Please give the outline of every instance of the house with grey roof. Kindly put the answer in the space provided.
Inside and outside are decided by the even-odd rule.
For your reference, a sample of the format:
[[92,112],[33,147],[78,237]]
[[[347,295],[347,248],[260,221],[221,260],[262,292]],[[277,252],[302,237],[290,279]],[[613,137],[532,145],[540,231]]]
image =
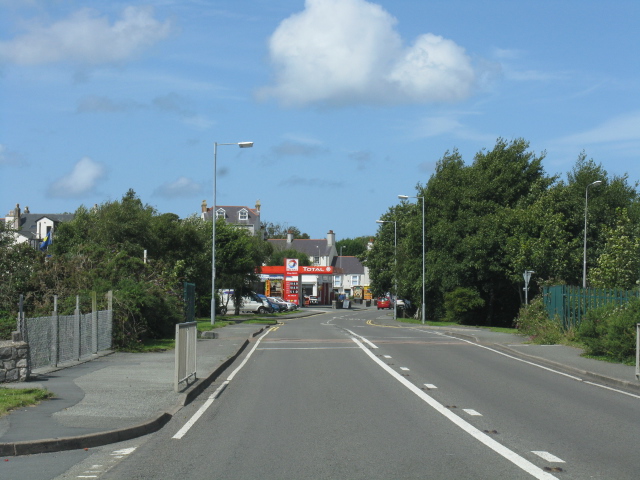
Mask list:
[[328,304],[340,294],[361,298],[365,286],[369,286],[369,276],[368,269],[354,256],[339,256],[336,247],[336,234],[330,229],[325,239],[294,239],[293,234],[289,233],[286,239],[267,239],[273,246],[275,250],[295,250],[309,256],[314,266],[334,266],[334,273],[330,275],[302,275],[302,291],[304,295],[317,295],[320,304]]
[[[246,206],[223,206],[219,205],[215,207],[215,219],[224,219],[226,223],[237,227],[246,229],[251,235],[259,234],[262,230],[262,226],[260,218],[260,214],[261,204],[259,200],[255,203],[255,208],[251,208]],[[204,220],[211,220],[214,214],[214,207],[207,207],[207,203],[204,199],[201,206],[202,213],[200,217]]]
[[74,214],[31,213],[28,206],[22,211],[19,204],[16,204],[15,209],[11,210],[5,218],[5,226],[14,230],[15,243],[28,243],[35,248],[38,248],[43,240],[52,230],[55,231],[56,226],[61,223],[69,221],[74,218]]
[[364,288],[370,285],[369,273],[368,268],[363,265],[357,257],[353,256],[337,256],[333,258],[332,265],[334,268],[333,285],[333,289],[338,295],[343,294],[348,297],[363,298]]

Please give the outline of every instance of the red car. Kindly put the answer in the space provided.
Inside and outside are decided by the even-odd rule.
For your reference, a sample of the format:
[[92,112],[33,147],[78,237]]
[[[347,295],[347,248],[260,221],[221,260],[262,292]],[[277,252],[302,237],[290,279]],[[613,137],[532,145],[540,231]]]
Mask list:
[[387,297],[379,297],[377,301],[377,308],[378,310],[383,309],[391,309],[392,305],[390,299]]

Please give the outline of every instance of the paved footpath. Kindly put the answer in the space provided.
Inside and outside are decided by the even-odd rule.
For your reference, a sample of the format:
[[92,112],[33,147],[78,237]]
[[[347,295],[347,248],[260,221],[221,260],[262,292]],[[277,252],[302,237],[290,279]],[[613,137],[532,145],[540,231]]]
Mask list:
[[244,349],[254,335],[270,327],[256,324],[235,324],[216,330],[218,339],[199,339],[197,343],[197,380],[179,392],[174,391],[175,354],[173,350],[157,353],[132,353],[116,352],[65,368],[34,370],[30,382],[4,385],[19,388],[44,388],[53,393],[54,397],[35,406],[18,409],[0,418],[0,457],[93,447],[130,439],[158,430],[183,406],[187,404],[214,380]]
[[[117,352],[66,368],[54,370],[36,370],[30,382],[4,385],[18,388],[41,387],[53,392],[54,397],[35,406],[16,410],[0,418],[0,457],[4,457],[93,447],[123,441],[156,431],[166,424],[182,407],[190,402],[221,374],[234,359],[242,353],[251,340],[270,326],[251,324],[236,324],[215,330],[219,338],[197,340],[197,380],[179,393],[173,389],[175,357],[173,350],[159,353],[129,353]],[[426,329],[470,340],[513,356],[565,371],[585,380],[596,381],[625,390],[640,397],[640,383],[635,376],[635,367],[598,361],[581,357],[582,350],[565,346],[544,346],[527,344],[525,337],[470,327],[435,327],[396,322],[390,317],[380,317],[371,323],[389,326]],[[331,308],[306,308],[278,319],[283,320],[327,312],[331,312]],[[333,311],[341,315],[346,311]]]

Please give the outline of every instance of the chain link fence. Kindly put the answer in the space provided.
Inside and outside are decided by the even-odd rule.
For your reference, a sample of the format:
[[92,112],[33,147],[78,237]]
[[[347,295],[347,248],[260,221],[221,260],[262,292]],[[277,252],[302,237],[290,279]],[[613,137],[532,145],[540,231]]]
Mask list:
[[99,352],[112,349],[113,308],[112,303],[112,294],[110,291],[107,295],[107,309],[98,311],[95,293],[93,296],[91,313],[81,313],[79,298],[76,298],[76,308],[73,315],[57,315],[57,297],[54,301],[54,311],[52,316],[29,318],[24,318],[24,310],[20,310],[18,321],[18,329],[22,334],[23,338],[29,345],[29,368],[34,369],[49,366],[57,366],[63,363],[85,359]]

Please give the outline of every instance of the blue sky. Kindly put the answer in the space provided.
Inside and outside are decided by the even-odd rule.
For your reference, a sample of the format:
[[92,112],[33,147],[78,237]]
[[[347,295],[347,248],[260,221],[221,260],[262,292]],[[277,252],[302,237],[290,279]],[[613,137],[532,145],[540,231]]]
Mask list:
[[378,217],[398,201],[398,194],[414,195],[417,183],[426,183],[444,152],[457,148],[468,164],[481,149],[491,149],[498,137],[528,139],[534,152],[546,151],[546,173],[566,176],[583,150],[612,175],[629,175],[630,184],[640,179],[640,5],[637,0],[488,1],[436,0],[150,0],[146,1],[0,0],[0,208],[2,217],[18,203],[33,213],[61,213],[119,198],[132,187],[144,202],[182,217],[199,212],[202,200],[212,201],[214,143],[255,142],[251,150],[229,145],[218,147],[217,205],[262,205],[262,220],[294,226],[318,239],[333,229],[338,239],[375,234]]

